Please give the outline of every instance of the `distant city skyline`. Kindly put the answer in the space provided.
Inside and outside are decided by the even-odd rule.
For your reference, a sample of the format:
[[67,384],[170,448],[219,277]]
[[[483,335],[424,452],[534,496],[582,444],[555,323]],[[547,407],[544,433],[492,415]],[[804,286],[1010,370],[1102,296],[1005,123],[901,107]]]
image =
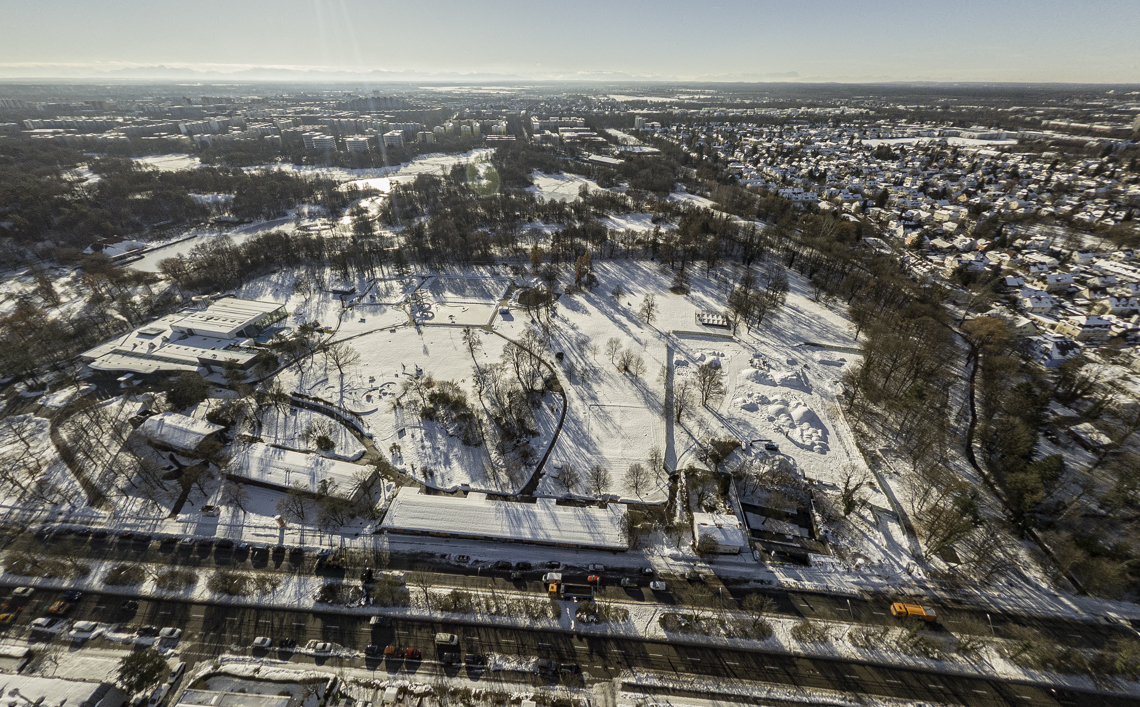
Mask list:
[[202,0],[191,5],[139,0],[44,0],[27,4],[7,0],[1,5],[5,28],[0,46],[0,79],[39,78],[363,79],[367,81],[492,80],[666,80],[671,81],[1014,82],[1140,83],[1140,3],[1135,0],[1092,0],[1085,2],[1002,0],[931,4],[892,0],[856,4],[824,0],[813,3],[725,0],[704,5],[690,2],[581,2],[559,5],[505,0],[488,9],[452,2],[389,3],[354,0],[286,0],[236,3]]

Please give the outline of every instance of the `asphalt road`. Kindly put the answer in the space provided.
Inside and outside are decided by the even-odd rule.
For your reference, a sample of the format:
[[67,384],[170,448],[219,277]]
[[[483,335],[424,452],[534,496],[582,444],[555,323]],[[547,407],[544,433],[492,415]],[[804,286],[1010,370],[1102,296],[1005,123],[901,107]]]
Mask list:
[[[444,622],[395,620],[389,627],[370,626],[368,617],[270,609],[216,606],[166,601],[140,601],[138,611],[122,611],[120,597],[88,594],[77,603],[66,618],[120,623],[131,628],[145,625],[182,627],[184,633],[178,647],[181,659],[191,663],[228,653],[275,657],[302,665],[325,664],[361,667],[392,675],[442,674],[476,683],[507,679],[547,685],[558,680],[541,677],[525,670],[525,661],[542,658],[579,665],[586,679],[611,680],[630,668],[715,677],[729,685],[735,680],[758,681],[775,685],[832,690],[921,701],[968,705],[1080,705],[1094,698],[1100,707],[1133,704],[1137,701],[1015,684],[991,679],[951,676],[905,668],[888,668],[838,660],[805,659],[754,651],[690,646],[648,641],[617,639]],[[315,657],[295,652],[258,652],[249,648],[256,636],[295,638],[302,647],[310,640],[328,641],[361,651],[368,643],[420,648],[423,661],[383,661],[370,658]],[[520,670],[497,672],[462,666],[443,666],[432,641],[439,630],[460,636],[459,651],[509,657]],[[6,630],[12,637],[31,636],[28,624],[59,596],[58,592],[38,591]],[[70,643],[61,633],[48,640]],[[567,682],[582,678],[563,676]]]
[[[331,582],[358,579],[360,567],[366,563],[395,570],[430,572],[432,585],[486,590],[489,584],[502,591],[526,591],[539,597],[546,594],[541,578],[548,569],[537,567],[523,573],[523,580],[510,581],[511,570],[492,570],[486,566],[459,565],[439,555],[353,557],[356,566],[347,570],[317,569],[314,553],[268,552],[253,556],[246,550],[188,546],[103,538],[57,536],[45,541],[52,547],[95,559],[158,563],[202,570],[229,567],[294,574],[323,574]],[[1099,649],[1115,638],[1135,638],[1139,635],[1133,627],[1101,622],[1018,614],[991,607],[935,600],[923,600],[921,604],[935,606],[940,620],[931,629],[958,633],[963,630],[986,633],[999,638],[1012,638],[1020,629],[1029,628],[1062,645],[1078,648]],[[566,566],[560,569],[566,581],[583,583],[589,574],[602,575],[601,597],[615,601],[654,602],[667,605],[693,603],[715,596],[730,597],[738,601],[758,591],[713,577],[705,580],[688,580],[678,576],[642,577],[637,574],[638,567],[607,567],[606,571],[592,572],[583,567]],[[901,622],[889,614],[889,604],[899,597],[886,596],[848,597],[774,589],[761,592],[774,601],[773,611],[780,615],[873,625],[896,626]],[[647,586],[650,579],[664,579],[669,589],[665,592],[652,592]],[[623,577],[637,578],[639,587],[623,588],[618,585]],[[1,539],[5,547],[20,535],[27,541],[32,535],[22,533]]]

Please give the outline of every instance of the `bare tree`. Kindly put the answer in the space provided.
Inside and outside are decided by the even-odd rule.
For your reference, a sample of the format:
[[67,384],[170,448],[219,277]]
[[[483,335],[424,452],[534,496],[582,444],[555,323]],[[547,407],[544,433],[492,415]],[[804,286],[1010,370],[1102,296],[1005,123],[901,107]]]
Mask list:
[[716,363],[709,361],[697,367],[695,381],[701,404],[707,406],[711,401],[718,400],[725,393],[724,376],[718,359]]
[[608,489],[611,481],[610,471],[600,464],[595,464],[587,471],[587,484],[590,491],[593,495],[599,496],[605,493]]
[[464,327],[462,335],[463,342],[472,358],[478,367],[478,361],[475,355],[483,350],[482,341],[477,332],[468,327]]
[[654,295],[647,293],[644,297],[639,310],[639,316],[647,325],[651,325],[656,318],[658,311],[658,306]]
[[306,489],[294,480],[293,487],[289,490],[285,491],[285,495],[279,498],[277,502],[277,512],[286,520],[303,523],[308,514],[308,500],[306,496]]
[[649,471],[656,476],[663,468],[664,463],[664,459],[662,451],[659,447],[655,446],[651,447],[647,455],[647,462]]
[[844,470],[843,486],[840,494],[843,516],[848,516],[857,509],[866,504],[866,499],[862,498],[858,492],[869,483],[866,474],[853,465],[847,465]]
[[628,490],[635,495],[640,496],[641,492],[645,489],[650,480],[650,474],[644,465],[638,462],[633,462],[628,469],[625,478],[625,485]]
[[625,291],[623,287],[619,284],[614,287],[612,291],[612,296],[616,299],[623,297],[625,295]]
[[576,469],[571,464],[566,463],[554,478],[564,489],[567,493],[571,493],[575,487],[580,483],[580,476]]
[[605,352],[610,358],[612,363],[614,363],[614,357],[622,350],[620,338],[612,337],[606,341],[605,348]]
[[679,384],[674,385],[673,406],[674,418],[676,423],[680,424],[684,416],[693,406],[696,403],[697,397],[696,387],[691,378],[684,378]]
[[249,501],[249,494],[244,484],[232,480],[228,480],[222,485],[221,492],[220,501],[222,505],[232,506],[236,507],[242,511],[247,512],[246,505]]
[[326,357],[337,369],[339,374],[343,378],[345,368],[349,367],[359,362],[361,357],[359,352],[347,342],[340,342],[326,347],[325,352]]

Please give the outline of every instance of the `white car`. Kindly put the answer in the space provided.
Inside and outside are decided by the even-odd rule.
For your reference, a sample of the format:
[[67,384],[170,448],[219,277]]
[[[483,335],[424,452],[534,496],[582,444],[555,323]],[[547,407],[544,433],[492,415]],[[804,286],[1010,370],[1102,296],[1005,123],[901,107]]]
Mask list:
[[19,587],[12,591],[13,597],[22,598],[28,598],[32,596],[35,592],[35,587]]
[[98,627],[98,623],[91,621],[80,621],[72,624],[72,631],[67,635],[76,640],[84,640],[89,639]]
[[256,649],[261,649],[268,650],[272,648],[273,642],[271,638],[267,637],[256,637],[251,646]]
[[320,642],[314,639],[309,641],[306,647],[306,651],[312,654],[323,655],[331,654],[332,644],[328,642]]
[[54,617],[43,617],[35,619],[31,624],[32,631],[48,631],[53,632],[58,630],[59,619]]
[[597,572],[601,572],[605,571],[604,565],[600,564],[590,564],[587,568],[588,571]]
[[171,627],[165,627],[159,633],[159,637],[162,639],[175,640],[179,639],[182,633],[182,629]]
[[666,591],[666,583],[662,581],[654,581],[649,583],[649,588],[653,591],[658,591],[662,592]]

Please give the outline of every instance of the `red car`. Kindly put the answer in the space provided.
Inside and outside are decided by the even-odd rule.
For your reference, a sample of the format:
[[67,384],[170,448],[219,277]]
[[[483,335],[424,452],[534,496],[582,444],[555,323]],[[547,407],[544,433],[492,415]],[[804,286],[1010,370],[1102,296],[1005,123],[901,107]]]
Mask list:
[[602,578],[598,575],[589,575],[587,578],[587,582],[591,584],[600,585]]
[[404,653],[405,660],[412,660],[417,661],[421,660],[421,654],[420,650],[413,648],[407,648]]

